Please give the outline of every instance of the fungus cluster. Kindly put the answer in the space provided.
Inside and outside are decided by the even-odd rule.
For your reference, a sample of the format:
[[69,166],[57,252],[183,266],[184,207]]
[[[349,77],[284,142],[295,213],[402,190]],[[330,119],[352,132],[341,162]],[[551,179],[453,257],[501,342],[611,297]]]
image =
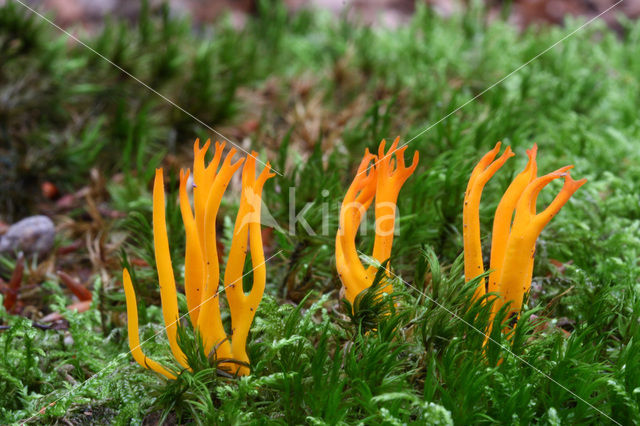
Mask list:
[[[338,231],[336,237],[336,261],[338,273],[344,287],[346,299],[352,304],[359,293],[372,285],[377,270],[375,266],[364,267],[358,255],[355,243],[356,235],[367,210],[375,198],[375,238],[372,257],[379,263],[386,261],[391,254],[394,232],[397,197],[404,183],[414,171],[418,163],[418,152],[415,152],[412,163],[409,167],[405,167],[404,158],[405,147],[398,149],[399,138],[397,138],[385,155],[385,139],[380,143],[377,156],[367,150],[358,168],[357,173],[345,196],[341,207]],[[382,291],[392,292],[388,284]]]
[[[542,230],[557,213],[579,187],[585,183],[586,179],[574,181],[568,171],[574,166],[566,166],[543,176],[537,178],[537,145],[527,152],[529,160],[524,170],[516,176],[505,192],[495,212],[491,244],[490,273],[487,287],[484,279],[480,280],[474,295],[479,298],[488,292],[494,292],[499,296],[493,306],[493,314],[509,302],[509,314],[518,314],[522,306],[524,295],[529,291],[532,276],[536,241]],[[465,194],[463,212],[463,226],[465,279],[468,281],[484,273],[483,259],[481,245],[479,211],[480,200],[484,186],[504,163],[514,155],[509,146],[495,162],[501,145],[499,141],[493,149],[484,155],[472,172]],[[565,181],[563,187],[551,203],[540,213],[536,213],[536,204],[539,193],[548,184],[559,177]]]
[[[232,163],[235,150],[231,149],[222,161],[225,144],[216,143],[213,159],[205,166],[205,155],[209,147],[209,140],[201,149],[197,140],[194,146],[193,186],[193,209],[187,193],[190,170],[180,172],[179,202],[186,235],[184,287],[191,325],[201,336],[206,354],[214,353],[222,368],[239,375],[249,374],[249,359],[245,348],[250,327],[264,291],[266,272],[260,222],[260,209],[263,186],[272,175],[268,162],[256,179],[256,153]],[[502,197],[494,216],[488,284],[481,278],[475,293],[478,298],[490,291],[498,295],[492,314],[508,303],[510,314],[518,314],[531,283],[536,240],[544,227],[586,180],[573,180],[568,171],[574,166],[567,166],[537,178],[537,145],[527,152],[529,160],[524,170],[516,176]],[[385,140],[380,143],[377,155],[366,151],[341,206],[338,231],[336,235],[336,265],[347,299],[353,305],[357,295],[372,286],[378,265],[363,266],[356,247],[356,235],[369,207],[374,203],[375,217],[375,237],[372,258],[380,264],[388,260],[392,249],[398,195],[403,185],[416,169],[419,157],[416,151],[411,165],[407,167],[404,161],[405,147],[399,148],[397,138],[385,154]],[[153,234],[164,321],[171,350],[177,362],[185,369],[191,369],[177,341],[177,330],[179,318],[175,280],[171,262],[166,227],[163,170],[157,169],[153,191]],[[509,146],[497,160],[500,142],[477,163],[470,177],[464,199],[463,226],[465,277],[467,281],[484,274],[480,229],[479,207],[484,186],[513,154]],[[231,179],[243,164],[241,198],[223,282],[231,316],[232,335],[227,336],[220,314],[219,289],[220,271],[216,229],[216,218],[223,195]],[[146,357],[140,347],[136,298],[129,272],[125,267],[123,275],[128,317],[129,344],[134,358],[141,365],[172,379],[176,378],[177,373]],[[536,204],[539,193],[547,184],[561,177],[565,185],[548,207],[537,214]],[[242,279],[248,250],[251,257],[253,281],[251,292],[244,294]],[[382,291],[388,293],[392,290],[388,282]]]
[[[266,271],[260,221],[262,190],[266,180],[273,176],[268,163],[256,179],[256,151],[232,164],[236,149],[230,149],[220,167],[225,144],[216,142],[213,159],[205,167],[205,156],[211,142],[209,140],[200,149],[198,140],[194,145],[193,188],[193,211],[186,191],[190,170],[180,170],[179,202],[186,235],[185,274],[184,287],[191,325],[202,337],[205,353],[214,351],[218,360],[233,360],[237,362],[221,362],[221,367],[241,376],[249,373],[246,345],[249,329],[263,294],[266,280]],[[170,347],[175,359],[184,369],[191,370],[186,358],[176,341],[179,316],[175,280],[170,255],[165,218],[163,170],[157,168],[153,188],[153,228],[155,255],[159,281],[163,316]],[[220,312],[219,289],[220,275],[219,256],[216,235],[216,218],[223,195],[232,177],[243,164],[241,198],[223,281],[231,316],[232,333],[228,337],[223,325]],[[128,319],[129,345],[134,358],[139,364],[174,380],[176,374],[144,355],[140,346],[136,298],[129,272],[125,267],[123,273]],[[245,295],[242,281],[247,251],[251,257],[253,281],[251,291]]]

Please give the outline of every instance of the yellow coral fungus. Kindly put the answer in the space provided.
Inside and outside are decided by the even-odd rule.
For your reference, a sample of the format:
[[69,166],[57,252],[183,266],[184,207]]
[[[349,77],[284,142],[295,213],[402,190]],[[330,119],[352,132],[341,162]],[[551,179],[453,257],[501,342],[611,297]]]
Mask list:
[[[236,150],[231,149],[219,168],[225,144],[216,142],[213,160],[205,167],[205,154],[210,144],[209,140],[201,149],[197,140],[194,146],[193,188],[193,211],[187,193],[187,184],[190,174],[189,170],[181,170],[179,200],[186,236],[185,271],[185,292],[191,323],[200,334],[207,354],[214,350],[218,360],[234,360],[240,363],[223,362],[220,366],[240,375],[249,374],[246,346],[249,329],[263,294],[266,280],[266,272],[260,222],[260,209],[264,182],[273,176],[268,163],[256,179],[256,152],[252,152],[250,157],[231,163]],[[163,171],[158,169],[155,177],[153,193],[153,222],[154,244],[159,280],[164,321],[171,350],[178,363],[185,369],[190,369],[185,356],[178,345],[176,337],[179,317],[175,281],[170,257],[165,218]],[[216,232],[216,217],[225,190],[236,171],[243,165],[241,199],[224,279],[224,289],[227,295],[231,317],[232,333],[227,337],[220,314],[219,291],[220,271]],[[129,273],[126,269],[122,272],[127,304],[129,342],[132,354],[138,363],[171,379],[175,378],[176,374],[145,356],[140,347],[136,298]],[[249,294],[244,293],[242,280],[247,250],[251,252],[253,283]]]
[[[526,167],[512,182],[504,194],[496,210],[494,219],[490,263],[491,272],[489,276],[488,291],[497,293],[499,297],[493,307],[493,315],[506,303],[510,303],[510,313],[517,315],[521,309],[524,296],[529,290],[532,276],[536,241],[544,227],[587,179],[576,181],[571,178],[568,170],[574,166],[567,166],[541,177],[537,177],[537,146],[527,152],[529,159]],[[467,281],[484,273],[483,259],[480,240],[479,202],[484,185],[512,154],[509,146],[499,160],[493,161],[501,147],[499,142],[495,148],[483,157],[472,173],[466,192],[463,216],[463,233],[464,243],[465,277]],[[539,193],[547,184],[558,178],[564,178],[564,185],[561,191],[544,211],[536,214],[536,204]],[[482,297],[486,292],[484,280],[479,283],[475,294]]]
[[[377,268],[373,265],[365,269],[359,258],[355,243],[356,235],[364,215],[375,198],[376,237],[374,242],[373,257],[379,263],[386,261],[391,255],[395,223],[396,205],[398,195],[406,179],[414,172],[419,159],[418,152],[415,153],[411,166],[406,167],[404,161],[405,147],[398,149],[398,137],[385,155],[385,140],[380,143],[377,156],[367,150],[360,164],[355,177],[346,194],[341,207],[338,231],[336,237],[336,262],[338,273],[343,284],[347,300],[353,304],[355,297],[373,283]],[[391,292],[391,288],[387,286],[383,291]]]

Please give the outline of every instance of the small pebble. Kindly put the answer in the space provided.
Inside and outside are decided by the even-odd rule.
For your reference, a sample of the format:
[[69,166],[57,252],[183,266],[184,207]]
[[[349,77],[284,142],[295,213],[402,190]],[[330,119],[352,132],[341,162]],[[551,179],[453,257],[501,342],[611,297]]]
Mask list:
[[0,254],[6,254],[17,253],[21,251],[28,255],[32,255],[36,254],[40,257],[44,257],[50,253],[53,247],[55,235],[55,227],[51,219],[46,216],[40,215],[25,218],[11,225],[5,234],[0,237]]
[[74,345],[74,340],[70,333],[68,332],[66,332],[64,338],[63,337],[63,342],[65,346],[70,347]]

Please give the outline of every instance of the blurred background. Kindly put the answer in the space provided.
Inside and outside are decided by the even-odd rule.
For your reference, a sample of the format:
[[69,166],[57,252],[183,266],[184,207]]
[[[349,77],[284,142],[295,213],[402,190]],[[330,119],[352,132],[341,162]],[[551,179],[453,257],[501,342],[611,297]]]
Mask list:
[[[522,28],[537,24],[560,24],[566,15],[593,17],[615,4],[618,0],[514,0],[510,1],[491,0],[484,2],[493,14],[506,15],[511,22]],[[326,9],[338,14],[347,13],[365,22],[391,26],[401,25],[407,21],[415,10],[416,2],[412,0],[285,0],[284,2],[292,12],[305,8]],[[58,23],[65,26],[80,23],[88,28],[100,24],[107,16],[136,19],[140,10],[139,2],[127,0],[25,0],[28,4],[46,11],[54,12]],[[168,3],[175,14],[189,14],[197,24],[210,22],[228,11],[239,25],[243,23],[247,15],[256,13],[258,0],[173,0]],[[446,16],[468,7],[472,0],[427,0],[426,2],[440,14]],[[616,7],[618,13],[633,18],[640,16],[640,0],[625,0]],[[604,17],[607,22],[614,26],[618,18],[615,13]],[[163,2],[159,0],[153,0],[149,3],[154,7],[159,7]]]

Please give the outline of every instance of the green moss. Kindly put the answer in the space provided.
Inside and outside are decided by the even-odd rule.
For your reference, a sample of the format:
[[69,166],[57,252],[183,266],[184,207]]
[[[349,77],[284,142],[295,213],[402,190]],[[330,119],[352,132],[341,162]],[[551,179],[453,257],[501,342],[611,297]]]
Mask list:
[[[266,293],[248,339],[253,375],[237,379],[215,377],[202,356],[200,370],[171,384],[136,365],[127,353],[126,330],[117,319],[124,309],[121,288],[112,284],[100,302],[102,313],[69,314],[69,330],[38,330],[25,320],[2,313],[9,330],[0,331],[0,424],[15,422],[35,416],[36,422],[78,421],[89,411],[97,422],[139,424],[145,417],[204,423],[299,424],[443,424],[506,423],[591,424],[640,422],[640,267],[637,260],[640,249],[640,128],[637,117],[640,106],[640,24],[626,21],[618,34],[597,22],[571,36],[493,88],[487,89],[584,23],[569,19],[564,26],[519,32],[501,20],[489,22],[478,8],[444,19],[421,5],[409,24],[395,30],[366,27],[324,14],[289,15],[280,3],[263,2],[244,28],[237,31],[226,20],[195,30],[189,21],[146,10],[137,23],[109,22],[97,35],[81,35],[90,45],[212,127],[234,129],[285,175],[266,184],[263,198],[278,225],[272,242],[282,253],[269,261]],[[50,179],[69,191],[84,183],[92,166],[102,169],[108,178],[121,171],[126,175],[109,183],[109,205],[130,215],[110,228],[135,234],[126,252],[152,263],[149,181],[165,153],[187,158],[194,136],[207,136],[209,130],[100,59],[9,2],[0,9],[0,92],[14,95],[0,97],[0,190],[4,217],[26,212],[41,179]],[[540,173],[574,163],[574,177],[590,179],[542,232],[535,257],[535,289],[511,339],[494,330],[494,342],[483,348],[488,311],[471,300],[472,287],[464,284],[460,254],[463,193],[473,164],[500,139],[518,153],[485,188],[481,212],[483,235],[488,235],[495,207],[511,179],[525,164],[524,150],[538,142]],[[391,268],[412,286],[398,282],[397,306],[380,314],[350,318],[340,303],[332,249],[340,202],[366,147],[373,150],[381,139],[398,135],[420,154],[420,165],[399,194],[399,234],[394,240]],[[153,269],[134,267],[145,352],[169,364]],[[178,283],[184,242],[176,203],[169,202],[167,215]],[[306,218],[314,234],[297,224],[289,235],[289,187],[296,187],[295,213],[313,203]],[[358,238],[363,253],[372,249],[373,232]],[[175,194],[176,171],[167,166],[169,190]],[[260,121],[257,130],[239,130],[248,118]],[[323,122],[317,135],[305,127],[316,118]],[[324,208],[329,213],[328,234],[321,235]],[[552,200],[554,189],[541,193],[541,205]],[[309,112],[303,119],[291,119],[293,109]],[[225,203],[221,211],[234,211],[233,203]],[[228,240],[229,220],[220,234]],[[68,303],[55,295],[57,309]],[[58,400],[44,415],[40,409]]]

